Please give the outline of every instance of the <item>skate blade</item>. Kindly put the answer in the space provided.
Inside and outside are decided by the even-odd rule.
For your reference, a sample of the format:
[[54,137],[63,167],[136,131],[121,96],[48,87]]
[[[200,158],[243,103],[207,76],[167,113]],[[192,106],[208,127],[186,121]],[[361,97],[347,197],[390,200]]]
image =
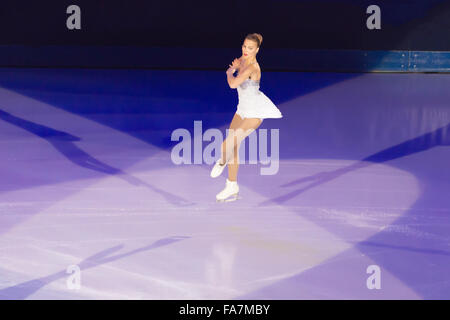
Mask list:
[[235,201],[242,198],[237,194],[236,194],[234,195],[233,195],[225,199],[216,199],[216,202],[230,202]]

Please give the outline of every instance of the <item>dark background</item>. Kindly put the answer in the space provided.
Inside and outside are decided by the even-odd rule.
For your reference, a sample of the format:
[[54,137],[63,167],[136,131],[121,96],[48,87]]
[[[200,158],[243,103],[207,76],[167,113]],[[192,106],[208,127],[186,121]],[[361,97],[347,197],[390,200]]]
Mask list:
[[[2,1],[0,12],[0,44],[41,45],[100,45],[227,48],[239,46],[246,33],[257,32],[264,36],[263,45],[267,48],[388,50],[415,50],[450,51],[450,0],[272,0],[186,1],[124,0],[96,0],[22,1]],[[375,3],[381,8],[382,30],[368,30],[366,26],[366,7]],[[66,25],[67,14],[65,9],[73,3],[81,7],[82,30],[67,30]]]
[[[348,72],[450,72],[450,0],[239,0],[220,1],[104,0],[63,0],[23,1],[2,1],[0,8],[0,67],[148,68],[157,69],[223,70],[235,58],[241,56],[241,45],[246,34],[256,32],[262,34],[264,38],[258,58],[265,71],[325,71]],[[366,28],[367,7],[374,4],[381,8],[381,30],[370,30]],[[81,9],[81,30],[70,30],[65,26],[69,15],[65,12],[70,5],[78,5]]]

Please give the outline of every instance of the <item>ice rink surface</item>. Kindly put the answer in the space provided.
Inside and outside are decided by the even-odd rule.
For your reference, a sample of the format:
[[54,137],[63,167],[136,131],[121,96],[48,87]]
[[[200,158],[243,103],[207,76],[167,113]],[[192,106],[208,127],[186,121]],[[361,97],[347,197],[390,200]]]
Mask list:
[[[277,172],[268,176],[260,173],[267,164],[242,164],[239,169],[240,200],[217,204],[214,196],[224,187],[227,170],[217,179],[210,178],[211,163],[177,164],[173,163],[171,132],[182,127],[194,134],[194,121],[202,121],[203,134],[208,128],[227,129],[236,107],[237,93],[227,87],[224,72],[187,71],[42,69],[0,69],[0,299],[450,299],[450,74],[432,74],[262,73],[261,90],[277,104],[284,118],[265,120],[259,129],[279,129],[279,159]],[[370,289],[371,267],[379,268],[379,289]],[[78,275],[80,288],[73,288],[74,274]]]

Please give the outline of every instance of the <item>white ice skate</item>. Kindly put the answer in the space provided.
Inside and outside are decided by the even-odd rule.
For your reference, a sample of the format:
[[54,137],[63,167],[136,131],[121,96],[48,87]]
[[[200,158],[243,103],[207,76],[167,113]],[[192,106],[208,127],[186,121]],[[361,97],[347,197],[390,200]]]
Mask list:
[[223,202],[234,201],[240,198],[238,196],[239,191],[239,187],[237,183],[237,181],[231,181],[227,179],[225,188],[219,193],[216,196],[216,200],[219,202]]
[[212,169],[210,174],[212,178],[215,178],[221,175],[226,166],[226,163],[222,165],[220,163],[221,159],[217,160],[213,168]]

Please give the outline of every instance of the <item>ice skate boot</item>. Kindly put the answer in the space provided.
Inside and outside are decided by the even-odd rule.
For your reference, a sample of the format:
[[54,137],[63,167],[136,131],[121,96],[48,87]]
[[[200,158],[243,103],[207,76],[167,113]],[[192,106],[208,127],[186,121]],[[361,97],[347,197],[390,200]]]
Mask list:
[[223,202],[234,201],[240,198],[238,196],[239,191],[239,187],[237,183],[237,181],[231,181],[227,179],[225,188],[219,193],[216,196],[216,197],[217,202]]
[[212,178],[215,178],[221,175],[226,166],[226,163],[222,165],[220,163],[221,159],[217,160],[213,168],[212,169],[210,174]]

